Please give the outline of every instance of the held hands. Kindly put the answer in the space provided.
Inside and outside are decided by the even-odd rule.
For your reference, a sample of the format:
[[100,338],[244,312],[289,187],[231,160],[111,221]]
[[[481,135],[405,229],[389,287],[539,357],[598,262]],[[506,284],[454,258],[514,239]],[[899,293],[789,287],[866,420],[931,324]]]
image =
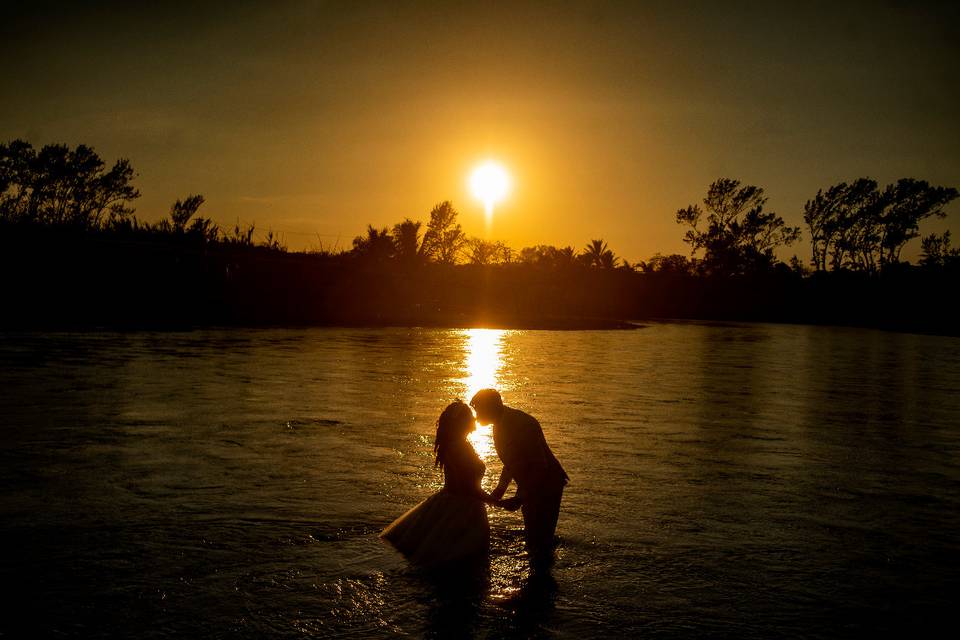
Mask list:
[[521,498],[519,496],[515,496],[509,499],[499,500],[499,499],[493,504],[508,511],[515,511],[521,506],[522,502]]
[[483,501],[492,506],[502,508],[508,511],[515,511],[521,506],[522,500],[520,496],[516,495],[514,497],[507,499],[502,499],[503,491],[498,492],[496,490],[488,494],[484,494]]
[[497,486],[489,495],[491,504],[509,511],[515,511],[521,506],[522,500],[518,495],[506,500],[502,499],[505,492],[512,479],[512,475],[509,470],[506,464],[503,469]]

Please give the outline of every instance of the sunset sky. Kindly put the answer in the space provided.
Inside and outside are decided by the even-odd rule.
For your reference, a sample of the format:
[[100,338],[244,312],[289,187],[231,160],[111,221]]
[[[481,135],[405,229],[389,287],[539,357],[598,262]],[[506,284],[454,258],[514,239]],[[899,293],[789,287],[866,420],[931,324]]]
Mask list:
[[[174,200],[197,192],[207,197],[203,212],[229,228],[236,220],[279,231],[291,249],[344,246],[368,224],[387,226],[407,217],[426,221],[432,204],[452,199],[466,233],[485,237],[484,206],[470,195],[466,176],[482,159],[496,158],[513,173],[513,193],[496,209],[489,235],[516,248],[541,243],[581,247],[592,238],[605,238],[616,253],[634,261],[656,253],[687,252],[673,213],[701,199],[712,179],[729,176],[766,188],[770,207],[793,224],[802,224],[802,204],[820,188],[866,175],[885,183],[907,176],[960,188],[960,3],[869,2],[405,3],[252,2],[200,9],[187,2],[144,8],[137,3],[28,3],[0,9],[0,141],[23,138],[37,146],[57,142],[90,144],[108,161],[127,156],[138,173],[137,216],[152,221],[164,216]],[[960,237],[960,205],[953,202],[948,221],[928,221],[924,233],[949,228]],[[806,232],[801,244],[781,254],[809,256]],[[915,258],[920,242],[914,240],[904,257]]]

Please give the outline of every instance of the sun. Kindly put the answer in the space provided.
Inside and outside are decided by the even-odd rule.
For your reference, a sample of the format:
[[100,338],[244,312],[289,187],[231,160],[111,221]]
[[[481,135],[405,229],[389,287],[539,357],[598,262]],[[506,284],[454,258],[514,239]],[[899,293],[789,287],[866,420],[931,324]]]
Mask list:
[[502,165],[493,161],[485,161],[472,171],[469,178],[469,184],[472,195],[484,203],[488,224],[492,218],[493,206],[504,200],[509,193],[511,185],[510,175]]

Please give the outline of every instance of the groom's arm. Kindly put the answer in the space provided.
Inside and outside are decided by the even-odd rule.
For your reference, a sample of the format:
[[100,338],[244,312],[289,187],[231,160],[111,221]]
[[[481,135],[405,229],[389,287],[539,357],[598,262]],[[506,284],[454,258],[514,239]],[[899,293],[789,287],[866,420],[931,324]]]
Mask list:
[[521,487],[518,485],[514,496],[507,499],[498,500],[496,504],[500,507],[509,511],[514,511],[520,508],[524,501],[524,493]]
[[490,493],[490,497],[494,500],[498,500],[501,499],[513,478],[512,474],[507,466],[504,465],[496,488]]

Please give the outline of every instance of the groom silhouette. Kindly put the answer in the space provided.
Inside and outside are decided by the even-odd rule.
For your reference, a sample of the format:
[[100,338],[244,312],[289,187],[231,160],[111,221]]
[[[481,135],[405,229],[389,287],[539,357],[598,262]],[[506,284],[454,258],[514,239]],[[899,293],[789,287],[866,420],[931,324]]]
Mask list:
[[490,495],[494,500],[500,501],[512,479],[517,482],[516,496],[499,503],[506,508],[514,511],[518,506],[522,509],[525,536],[530,554],[540,555],[551,550],[564,486],[569,478],[547,444],[540,423],[527,413],[504,405],[500,395],[495,389],[483,389],[476,393],[470,403],[476,412],[478,422],[483,425],[492,424],[494,445],[504,466],[497,487]]

